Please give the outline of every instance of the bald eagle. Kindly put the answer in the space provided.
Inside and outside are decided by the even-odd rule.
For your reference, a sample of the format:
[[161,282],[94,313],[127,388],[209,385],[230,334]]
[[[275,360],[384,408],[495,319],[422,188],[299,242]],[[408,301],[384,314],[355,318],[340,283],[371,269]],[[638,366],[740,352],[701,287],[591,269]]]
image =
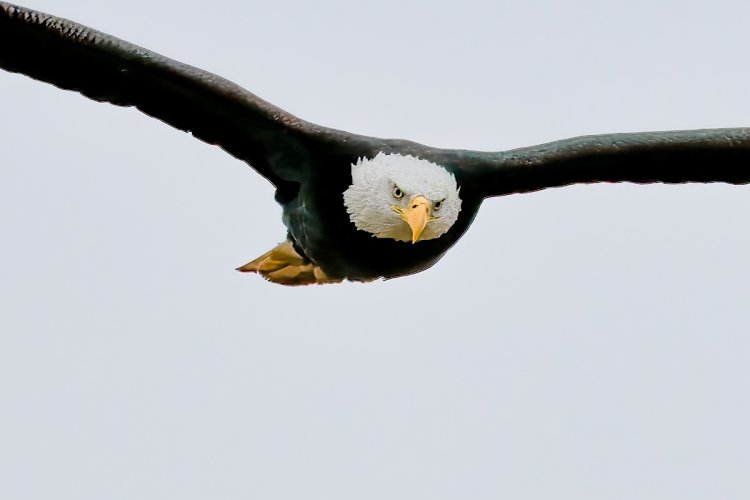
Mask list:
[[750,128],[613,134],[573,138],[526,148],[497,152],[439,149],[408,141],[361,136],[308,123],[268,103],[235,84],[217,76],[73,22],[0,1],[0,67],[77,92],[95,100],[138,109],[223,150],[250,165],[276,187],[276,200],[282,205],[287,237],[279,246],[237,269],[257,273],[273,282],[288,285],[370,280],[408,275],[431,267],[465,233],[485,198],[580,183],[609,182],[657,183],[716,182],[743,184],[750,182]]

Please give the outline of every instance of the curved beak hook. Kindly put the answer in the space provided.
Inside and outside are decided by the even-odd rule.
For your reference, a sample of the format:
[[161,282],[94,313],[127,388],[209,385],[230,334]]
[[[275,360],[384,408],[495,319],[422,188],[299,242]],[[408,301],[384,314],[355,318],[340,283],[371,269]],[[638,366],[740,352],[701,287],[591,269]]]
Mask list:
[[420,195],[412,199],[408,207],[400,213],[401,217],[410,227],[412,231],[412,243],[416,243],[419,239],[425,227],[430,220],[431,210],[431,203],[424,196]]

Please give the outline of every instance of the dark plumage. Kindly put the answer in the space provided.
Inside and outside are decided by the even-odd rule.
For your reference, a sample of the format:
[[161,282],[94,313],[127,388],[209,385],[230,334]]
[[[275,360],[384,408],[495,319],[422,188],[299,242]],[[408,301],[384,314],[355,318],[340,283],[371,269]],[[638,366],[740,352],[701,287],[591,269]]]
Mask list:
[[[484,198],[580,183],[607,182],[663,183],[720,182],[739,184],[750,182],[750,129],[745,128],[589,136],[504,152],[482,152],[433,148],[407,141],[373,138],[322,127],[300,120],[224,79],[67,20],[0,2],[0,67],[36,78],[100,101],[134,107],[208,143],[215,144],[251,166],[276,186],[276,199],[282,206],[291,245],[276,252],[264,265],[243,266],[243,270],[259,271],[270,280],[291,284],[348,280],[366,280],[410,274],[431,267],[461,236],[472,221]],[[360,158],[374,158],[379,152],[415,156],[440,165],[455,175],[462,202],[457,222],[441,237],[411,243],[376,237],[355,227],[343,204],[342,195],[352,183],[351,167]]]

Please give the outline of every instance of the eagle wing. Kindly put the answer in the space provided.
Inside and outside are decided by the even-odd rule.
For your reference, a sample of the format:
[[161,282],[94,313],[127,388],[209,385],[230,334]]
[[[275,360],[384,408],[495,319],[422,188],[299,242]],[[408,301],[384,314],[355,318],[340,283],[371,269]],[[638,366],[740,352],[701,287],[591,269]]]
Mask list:
[[277,186],[287,181],[294,181],[294,168],[302,168],[311,151],[322,150],[325,143],[342,143],[356,136],[340,131],[318,126],[302,120],[268,103],[237,85],[211,73],[173,60],[135,45],[68,20],[56,17],[0,1],[0,67],[9,71],[21,73],[68,90],[76,91],[92,99],[121,106],[131,106],[174,127],[190,133],[205,142],[219,146],[235,157],[246,162]]
[[484,197],[531,192],[549,188],[581,183],[611,182],[656,183],[721,182],[735,184],[750,184],[750,128],[719,129],[614,134],[578,137],[530,147],[495,153],[466,151],[454,151],[444,156],[446,163],[455,165],[454,169],[464,185]]

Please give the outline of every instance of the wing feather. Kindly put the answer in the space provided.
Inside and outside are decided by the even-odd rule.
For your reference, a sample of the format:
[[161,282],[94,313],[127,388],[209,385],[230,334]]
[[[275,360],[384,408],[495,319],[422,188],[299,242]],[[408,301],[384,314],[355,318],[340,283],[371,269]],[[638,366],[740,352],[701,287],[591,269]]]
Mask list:
[[187,132],[208,143],[218,145],[232,155],[246,162],[276,185],[289,179],[284,177],[288,166],[304,158],[309,148],[319,143],[347,140],[352,135],[306,122],[270,104],[235,84],[211,73],[176,61],[74,22],[0,1],[0,67],[12,72],[22,73],[65,89],[78,92],[92,99],[122,106],[134,106],[143,112]]
[[454,151],[446,161],[458,164],[462,182],[486,197],[528,192],[580,183],[614,182],[651,183],[721,182],[735,184],[750,184],[750,128],[722,129],[614,134],[579,137],[497,153],[487,153],[467,151]]

